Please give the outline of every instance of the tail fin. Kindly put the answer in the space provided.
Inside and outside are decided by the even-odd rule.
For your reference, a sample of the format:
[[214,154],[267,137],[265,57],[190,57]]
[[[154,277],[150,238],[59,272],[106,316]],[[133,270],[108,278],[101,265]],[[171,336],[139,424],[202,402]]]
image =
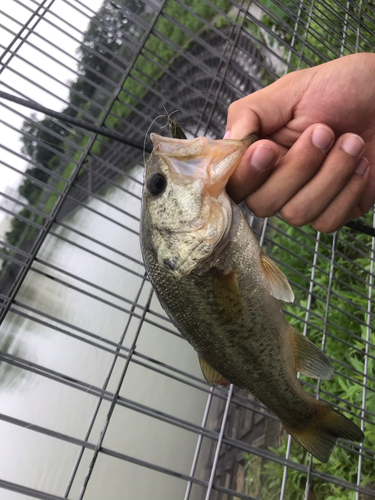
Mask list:
[[295,440],[316,458],[322,462],[328,462],[338,439],[341,438],[353,441],[362,442],[365,436],[360,428],[350,420],[343,415],[326,404],[316,400],[317,415],[302,429],[285,428]]

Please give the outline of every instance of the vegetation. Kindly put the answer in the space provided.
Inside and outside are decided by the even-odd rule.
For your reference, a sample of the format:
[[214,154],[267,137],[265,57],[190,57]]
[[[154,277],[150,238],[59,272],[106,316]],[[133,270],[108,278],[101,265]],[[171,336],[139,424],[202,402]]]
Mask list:
[[[307,331],[308,337],[317,345],[322,345],[323,332],[327,332],[325,339],[325,350],[332,359],[333,365],[337,371],[332,380],[321,382],[321,398],[351,413],[346,414],[360,426],[360,420],[349,415],[361,415],[360,409],[363,405],[363,385],[368,317],[367,313],[369,285],[371,237],[346,231],[339,231],[334,256],[334,273],[329,300],[328,295],[333,239],[333,235],[321,235]],[[328,0],[314,6],[313,15],[309,18],[310,5],[302,8],[290,59],[290,69],[303,69],[357,51],[371,51],[375,43],[373,15],[367,4],[363,6],[363,27],[360,38],[350,16],[343,40],[343,26],[337,22],[338,18],[345,19],[345,8],[356,18],[358,7],[343,0]],[[279,263],[292,283],[296,298],[294,304],[285,305],[287,319],[296,330],[302,333],[304,329],[311,272],[314,255],[316,232],[312,227],[294,228],[279,219],[270,222],[274,229],[269,232],[270,246],[268,250]],[[270,10],[262,18],[262,23],[270,32],[256,28],[260,37],[286,60],[292,42],[293,34],[300,4],[294,1],[262,0],[263,5]],[[279,498],[285,468],[274,463],[249,456],[246,468],[247,472],[244,491],[264,500],[275,500]],[[374,489],[375,477],[373,463],[375,444],[375,358],[368,357],[368,375],[366,396],[365,453],[369,458],[363,458],[362,465],[361,485]],[[351,446],[337,447],[326,465],[313,459],[313,468],[327,474],[356,484],[358,471],[358,455],[351,451]],[[312,477],[309,497],[313,500],[355,500],[357,493]],[[287,478],[285,499],[290,500],[300,500],[305,494],[306,474],[289,469]],[[290,459],[308,466],[309,455],[304,449],[292,440]],[[288,439],[285,435],[279,448],[271,450],[277,455],[285,457]],[[316,381],[302,377],[306,389],[315,394]],[[375,344],[374,317],[370,319],[369,341],[371,346]],[[372,213],[368,213],[367,220],[372,225]],[[324,322],[328,306],[329,310],[328,322]],[[280,42],[276,41],[274,34],[278,35]],[[269,76],[264,72],[265,83]]]
[[[360,8],[356,3],[343,0],[327,0],[314,4],[312,11],[310,3],[301,5],[293,0],[261,0],[267,12],[262,18],[262,23],[269,31],[268,42],[273,50],[278,50],[286,56],[291,52],[290,65],[292,69],[301,69],[320,64],[344,55],[348,55],[357,52],[372,52],[375,44],[375,23],[373,13],[374,6],[372,2],[364,3]],[[360,34],[357,33],[357,20],[361,15],[361,27]],[[347,12],[349,14],[346,23],[342,24]],[[279,37],[280,43],[276,40],[275,33]],[[297,21],[298,27],[294,29]]]
[[[322,346],[323,332],[328,332],[325,341],[325,350],[332,360],[336,372],[332,380],[321,382],[321,398],[359,416],[362,403],[367,328],[368,288],[366,281],[370,273],[370,258],[371,238],[364,235],[353,236],[349,231],[339,231],[335,250],[332,249],[333,235],[321,235],[308,322],[308,337],[318,346]],[[291,280],[296,297],[294,304],[284,305],[288,321],[296,330],[302,333],[304,328],[308,293],[314,253],[316,232],[309,225],[301,229],[291,227],[283,221],[277,219],[271,222],[270,239],[272,243],[269,250]],[[264,461],[259,473],[257,482],[251,481],[259,468],[258,462],[254,471],[253,458],[249,458],[247,469],[247,493],[252,493],[251,488],[258,488],[259,499],[270,500],[279,498],[284,468],[273,463]],[[313,466],[317,470],[356,484],[358,469],[358,456],[351,451],[351,446],[336,448],[329,462],[325,465],[314,459]],[[366,403],[365,449],[375,450],[375,360],[371,356],[368,360],[368,373]],[[310,488],[313,500],[355,499],[355,492],[312,478]],[[286,496],[287,500],[298,500],[304,497],[306,474],[289,469]],[[371,457],[363,459],[361,485],[372,485],[375,480],[373,464],[373,451],[368,451]],[[308,465],[308,453],[292,440],[290,459]],[[272,449],[278,455],[286,457],[287,438],[286,434],[279,449]],[[309,384],[304,388],[315,393],[316,380],[300,377]],[[370,344],[375,345],[374,325],[375,321],[371,318]],[[335,270],[333,280],[329,283],[331,260],[333,251]],[[328,322],[325,329],[325,315],[329,306]],[[355,422],[360,426],[360,419],[354,418]],[[332,292],[328,301],[328,289]],[[367,215],[371,222],[372,214]]]

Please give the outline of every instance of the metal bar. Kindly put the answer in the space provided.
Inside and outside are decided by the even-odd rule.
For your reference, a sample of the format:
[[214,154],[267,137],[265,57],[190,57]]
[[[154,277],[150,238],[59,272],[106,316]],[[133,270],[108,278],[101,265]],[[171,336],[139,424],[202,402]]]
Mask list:
[[232,383],[229,388],[228,393],[227,399],[223,415],[220,431],[217,444],[214,458],[211,470],[210,477],[205,498],[205,500],[210,500],[215,478],[216,470],[220,453],[222,442],[223,444],[224,433],[230,406],[233,389]]
[[[305,0],[299,0],[298,10],[296,20],[294,26],[293,32],[293,36],[291,42],[291,46],[294,47],[296,39],[296,35],[298,34],[298,29],[300,22],[303,4]],[[289,65],[290,63],[292,53],[289,49],[288,54],[288,56],[287,61]],[[286,66],[284,73],[285,76],[288,72],[288,68]],[[279,498],[281,499],[279,500],[283,500],[283,496]],[[290,444],[288,440],[288,448]]]
[[[263,458],[266,458],[282,465],[287,463],[283,458],[275,455],[271,452],[253,446],[231,438],[223,437],[223,443],[254,454]],[[175,424],[183,428],[186,428],[195,432],[201,432],[207,437],[218,439],[218,434],[198,427],[193,424],[186,425],[182,420],[175,417],[171,417],[151,410],[151,414],[156,418]],[[332,484],[337,484],[352,490],[375,495],[375,492],[367,488],[361,487],[326,474],[313,470],[312,475]],[[61,382],[97,396],[103,392],[91,385],[82,382],[77,386],[74,380],[70,378],[64,377]],[[148,414],[149,410],[145,406],[128,400],[119,396],[118,400],[118,404]],[[113,456],[124,459],[130,458],[120,453],[115,452],[102,448],[101,453],[109,453]],[[306,470],[306,466],[303,466],[294,462],[289,462],[289,467],[302,472]],[[27,362],[26,369],[33,371],[33,363]],[[216,485],[212,488],[220,491],[230,491]],[[112,399],[110,395],[106,393],[103,397],[108,400]],[[59,437],[59,434],[52,431],[55,437]],[[14,358],[14,356],[7,355],[5,358]],[[191,478],[192,482],[196,482],[196,478]]]
[[[135,230],[110,217],[91,207],[78,200],[73,196],[68,196],[67,199],[72,199],[76,204],[95,214],[99,216],[136,235],[139,235],[138,231]],[[89,191],[81,187],[75,186],[77,191],[81,191],[89,195],[91,194],[92,198],[96,199],[106,205],[116,209],[121,213],[128,216],[128,212],[120,209],[119,207],[115,207],[114,205],[102,198],[89,192]],[[63,237],[51,231],[50,234],[54,234],[57,238],[63,239]],[[69,242],[70,244],[78,246],[73,242]]]
[[143,182],[132,176],[126,172],[117,168],[107,161],[104,160],[95,154],[94,153],[90,153],[90,157],[94,160],[112,169],[121,175],[126,177],[132,181],[140,185],[141,186],[143,186]]
[[348,12],[349,2],[347,2],[347,7],[346,9],[344,23],[342,35],[342,41],[340,51],[340,57],[344,56],[345,55],[344,53],[346,34],[347,30],[348,18],[349,10]]
[[[82,94],[78,92],[67,83],[65,83],[53,75],[34,64],[28,60],[17,54],[17,60],[21,61],[48,78],[69,90],[70,93],[82,99],[91,104],[91,106],[95,107],[102,112],[105,108],[97,102],[93,100],[87,96],[83,96]],[[106,93],[109,98],[110,94],[102,91],[97,85],[95,88],[101,92]],[[20,75],[14,68],[10,68],[10,71],[14,72],[15,74]],[[55,94],[55,96],[67,104],[69,103],[60,98],[58,94]],[[0,49],[4,46],[0,45]],[[43,89],[46,91],[46,88]],[[76,110],[80,108],[76,108]]]
[[[313,482],[345,488],[348,495],[375,497],[371,484],[361,486],[375,457],[370,440],[358,446],[340,440],[339,448],[350,454],[359,471],[353,482],[314,469],[312,459],[307,466],[289,460],[290,437],[286,456],[228,437],[225,432],[225,422],[232,409],[255,413],[274,423],[278,419],[260,403],[232,393],[220,388],[211,389],[203,380],[135,348],[135,339],[130,350],[123,341],[132,317],[137,335],[142,335],[142,324],[181,338],[162,311],[156,307],[152,310],[146,296],[150,288],[139,253],[128,252],[126,237],[138,238],[140,182],[132,173],[122,172],[122,165],[141,164],[139,151],[102,137],[83,146],[89,135],[77,127],[61,124],[61,148],[53,143],[60,135],[42,124],[42,119],[30,120],[44,139],[36,139],[38,149],[59,163],[56,171],[27,158],[11,143],[4,145],[4,157],[0,162],[11,173],[17,172],[41,193],[40,201],[31,207],[7,191],[0,199],[1,214],[39,232],[30,242],[1,242],[0,259],[5,261],[4,272],[0,269],[0,280],[12,270],[15,274],[10,287],[0,293],[0,312],[21,318],[37,329],[44,329],[63,341],[75,342],[110,359],[104,380],[93,386],[90,380],[79,380],[66,373],[56,371],[11,352],[0,353],[1,364],[41,377],[57,387],[75,389],[96,398],[93,411],[79,440],[71,431],[64,434],[5,415],[3,420],[17,428],[23,427],[76,447],[63,498],[72,494],[72,486],[85,488],[93,470],[101,471],[94,455],[85,483],[80,482],[78,470],[82,471],[84,450],[137,466],[184,481],[186,500],[198,486],[208,498],[250,498],[244,494],[217,484],[217,470],[227,459],[226,448],[238,457],[252,454],[282,469],[283,475],[277,495],[283,500],[288,497],[292,471],[306,481],[305,496]],[[111,42],[106,48],[107,21],[83,0],[62,0],[60,5],[77,15],[77,20],[44,6],[39,15],[23,27],[16,17],[5,13],[5,19],[17,27],[12,31],[5,25],[8,53],[2,57],[11,61],[3,89],[26,101],[43,101],[36,95],[51,95],[85,122],[111,126],[131,140],[140,140],[150,119],[162,105],[181,109],[181,120],[188,118],[187,132],[191,132],[204,119],[207,130],[217,136],[224,125],[226,102],[243,96],[253,87],[260,88],[285,72],[352,52],[370,51],[373,44],[371,7],[362,0],[334,0],[330,5],[320,0],[252,1],[251,11],[247,13],[246,4],[232,0],[222,12],[215,2],[206,0],[211,17],[195,13],[193,3],[182,0],[162,5],[146,0],[132,11],[122,4],[107,6],[138,30],[134,37],[120,27],[119,39],[125,41],[118,51]],[[372,323],[375,317],[373,291],[375,241],[344,230],[335,235],[334,252],[326,237],[297,228],[288,235],[278,216],[263,223],[252,217],[261,245],[274,245],[276,261],[288,274],[297,293],[308,299],[285,310],[286,318],[297,320],[306,335],[307,328],[322,336],[323,346],[330,336],[342,350],[349,349],[366,362],[354,365],[335,352],[327,352],[335,369],[335,376],[355,389],[360,396],[347,412],[349,416],[361,416],[361,427],[368,432],[373,429],[375,413],[365,407],[374,390]],[[159,421],[191,433],[195,450],[190,469],[184,475],[165,466],[105,448],[104,436],[116,406],[128,409],[153,422]],[[126,383],[126,368],[132,362],[142,370],[162,376],[208,397],[203,417],[197,424],[186,417],[178,418],[168,413],[120,396],[118,388]],[[123,318],[123,329],[115,339],[101,337],[90,323],[81,328],[81,322],[16,293],[29,270],[30,281],[38,273],[42,284],[55,280],[55,289],[69,291],[110,311],[119,311]],[[47,233],[58,240],[59,246],[82,258],[86,255],[135,280],[134,290],[122,294],[86,271],[71,271],[52,256],[38,251]],[[33,57],[27,59],[27,51],[59,65],[66,74],[80,80],[96,94],[82,95],[79,106],[61,98],[52,86],[61,84],[66,91],[70,86],[42,63],[39,69]],[[45,26],[76,44],[86,40],[89,58],[103,62],[108,71],[98,71],[44,36]],[[82,216],[101,224],[108,224],[125,237],[125,243],[112,243],[68,215],[79,207]],[[346,394],[334,394],[303,380],[302,386],[336,408],[349,408]],[[11,119],[3,118],[8,133],[18,141],[19,127],[15,120],[29,120],[14,104],[3,106]],[[102,401],[109,402],[111,409],[97,443],[89,442],[91,430],[95,424]],[[0,487],[22,495],[44,499],[56,498],[48,492],[2,481]],[[214,448],[214,460],[204,478],[197,474],[197,466],[205,441]],[[228,411],[219,428],[210,431],[209,407],[214,398]],[[27,18],[43,0],[13,0]],[[48,182],[42,182],[22,170],[22,161],[48,175]],[[108,391],[108,381],[117,362],[124,369],[121,378],[116,375],[113,392]],[[51,192],[61,200],[50,215],[44,206]],[[63,174],[71,158],[75,163],[74,178],[66,179]],[[123,174],[136,183],[129,187],[118,180]],[[201,29],[194,30],[184,17],[200,22]],[[105,108],[106,117],[99,123],[94,114]],[[83,33],[78,21],[90,24],[90,32]],[[46,14],[47,19],[35,29],[34,22]],[[95,28],[104,34],[96,46]],[[21,208],[29,211],[30,218],[18,214]],[[179,28],[183,42],[177,43],[175,34]],[[19,90],[12,89],[11,80],[16,77]],[[358,299],[355,309],[350,298],[355,292]],[[30,71],[38,70],[35,87]],[[258,69],[247,74],[247,63]],[[111,185],[111,195],[100,190]],[[127,73],[120,80],[118,67]],[[345,314],[346,323],[335,318]],[[71,99],[78,99],[74,86]],[[357,325],[352,333],[348,322]],[[30,134],[24,137],[29,142],[34,137]],[[118,200],[126,197],[127,205]],[[55,188],[65,184],[64,191]]]
[[309,33],[314,5],[315,0],[311,0],[311,3],[308,16],[308,19],[305,30],[302,43],[302,48],[301,48],[299,60],[297,69],[298,71],[301,67],[303,55],[305,51],[305,47],[307,42],[307,37]]
[[[113,181],[104,175],[103,175],[97,171],[96,171],[91,168],[83,166],[82,170],[89,172],[90,172],[92,178],[96,177],[97,178],[101,179],[107,183],[107,184],[115,187],[121,191],[135,198],[139,201],[141,201],[141,196],[139,196],[130,191],[119,184],[117,182]],[[123,175],[121,171],[119,171],[119,175]],[[114,170],[116,169],[111,167],[111,170],[116,171]],[[92,192],[91,188],[87,191]]]
[[[361,427],[361,429],[364,433],[365,427],[366,403],[367,399],[368,364],[369,360],[369,353],[370,323],[371,319],[370,315],[371,309],[371,299],[368,302],[368,313],[367,318],[368,324],[366,328],[366,338],[364,366],[363,388],[362,395]],[[368,293],[369,299],[372,297],[373,287],[374,265],[375,251],[375,239],[373,236],[372,241],[372,247],[371,254]],[[360,486],[361,482],[362,469],[363,447],[363,442],[360,445],[360,451],[358,461],[358,466],[357,485]],[[356,496],[356,500],[360,500],[359,494],[357,491]],[[375,224],[375,213],[373,217],[373,221]]]
[[[310,279],[309,290],[307,301],[307,306],[305,316],[305,322],[304,326],[303,335],[306,336],[307,334],[307,327],[309,319],[312,300],[312,293],[315,282],[315,275],[316,269],[319,250],[320,240],[320,232],[318,232],[316,242],[313,260]],[[284,467],[282,483],[280,495],[280,500],[283,500],[285,496],[288,470],[288,467]],[[286,454],[286,459],[289,459],[290,455],[291,443],[292,439],[291,435],[288,435],[288,438]],[[296,375],[300,380],[300,372]]]
[[[83,237],[92,242],[104,248],[108,249],[117,254],[131,261],[140,266],[144,266],[143,262],[117,249],[112,246],[108,245],[103,242],[88,235],[78,230],[72,226],[60,221],[56,221],[58,225],[78,235]],[[53,234],[57,237],[61,236],[56,233]]]
[[[30,34],[34,31],[39,23],[43,18],[45,14],[52,6],[55,0],[51,0],[49,5],[46,7],[44,7],[48,0],[42,0],[42,1],[16,35],[0,57],[0,63],[2,67],[0,69],[0,75],[9,64],[14,56],[22,46],[27,39]],[[1,62],[11,50],[13,46],[20,39],[20,43],[5,63]],[[38,18],[31,29],[29,26],[32,22],[38,15]],[[21,39],[23,32],[27,29],[28,31],[26,34],[24,39]],[[43,8],[44,10],[41,15],[40,12]]]
[[[194,455],[190,472],[190,476],[193,477],[195,473],[199,456],[200,451],[203,439],[203,436],[200,434],[198,437]],[[214,388],[211,386],[207,400],[202,422],[201,426],[203,429],[206,425],[211,404],[212,401]],[[186,491],[185,493],[184,500],[189,500],[192,487],[193,484],[190,480],[187,485]]]
[[[101,78],[105,82],[111,85],[115,88],[117,83],[106,76],[100,73],[93,68],[83,63],[77,58],[65,50],[61,47],[55,44],[50,40],[42,36],[39,32],[29,31],[31,33],[36,37],[44,42],[57,51],[60,52],[73,61],[77,64],[83,64],[83,67],[88,70],[93,74]],[[50,54],[49,54],[36,45],[31,42],[26,37],[21,39],[21,41],[27,42],[27,46],[28,45],[49,58],[67,69],[69,69],[66,65],[62,63],[56,58]],[[18,20],[12,17],[7,14],[3,14],[13,22],[17,24],[22,25]],[[3,28],[12,35],[16,35],[9,28],[5,27]],[[74,71],[71,69],[70,67],[70,71]]]
[[[234,52],[237,47],[239,38],[245,22],[246,16],[249,10],[252,0],[249,0],[246,11],[243,15],[241,23],[238,27],[234,41],[229,52],[229,56],[226,58],[224,57],[225,66],[217,89],[215,94],[214,101],[209,111],[203,135],[207,134],[209,127],[214,111],[215,106],[219,98],[220,93],[228,72],[229,67],[232,61],[233,56]],[[205,108],[206,110],[207,100],[205,106],[202,113],[202,117],[204,116]],[[213,87],[213,80],[211,86],[209,93],[211,94]],[[219,74],[220,68],[220,63],[217,69],[217,74]]]
[[[132,360],[134,364],[138,364],[170,378],[177,380],[182,383],[190,386],[202,392],[211,393],[211,389],[205,381],[183,371],[136,351]],[[55,331],[84,342],[98,349],[100,349],[115,355],[116,351],[108,347],[102,346],[99,342],[115,347],[121,351],[117,356],[126,359],[129,349],[115,342],[98,336],[92,333],[83,331],[85,335],[91,338],[96,338],[98,342],[82,338],[82,337],[67,330],[42,320],[35,316],[31,316],[15,308],[11,308],[12,312],[25,318]],[[274,420],[276,420],[275,416],[271,414],[267,414],[267,410],[262,404],[244,399],[237,395],[233,395],[232,402],[244,409],[265,415]],[[226,396],[218,388],[213,396],[226,401]],[[69,329],[74,329],[78,331],[82,330],[69,324]],[[138,358],[148,361],[152,365],[141,362],[137,359]],[[55,322],[59,323],[59,320],[53,318]],[[48,315],[39,314],[43,317]],[[161,366],[164,370],[157,368]],[[189,382],[186,378],[191,380],[193,382]],[[153,311],[149,310],[150,314]]]
[[[42,143],[41,141],[37,141],[40,142],[38,143],[43,145],[43,148],[55,154],[55,155],[68,162],[77,163],[73,159],[66,155],[62,152],[57,150],[56,148],[49,146],[46,142]],[[14,127],[2,120],[0,120],[0,123],[7,127],[13,129],[11,130],[16,130],[15,127]],[[31,138],[33,137],[29,134],[25,132],[24,135],[27,137]],[[44,167],[44,171],[50,173],[48,172],[52,172],[50,170]],[[43,167],[41,169],[38,164],[38,169],[39,167],[42,171]],[[5,107],[7,106],[2,106]]]
[[[94,68],[84,65],[87,70],[99,77],[104,81],[109,82],[112,86],[116,87],[116,82],[112,81],[102,74],[97,72]],[[69,106],[76,111],[86,117],[91,118],[91,117],[87,112],[80,108],[69,103]],[[71,55],[64,51],[59,47],[58,47],[50,41],[40,36],[41,39],[51,45],[55,48],[62,51],[67,56],[71,57]],[[39,47],[29,42],[27,43],[34,48],[48,57],[52,56],[39,48]],[[73,88],[72,92],[89,102],[94,102],[84,96],[80,94],[77,94]],[[86,78],[79,75],[84,81],[90,82],[90,84],[96,88],[101,89],[98,87],[92,82]],[[110,112],[109,115],[111,116],[115,116],[120,122],[125,123],[121,118],[114,114]],[[140,112],[135,108],[126,103],[127,104],[123,103],[128,107],[137,113]],[[56,58],[51,58],[55,61],[61,64]],[[129,94],[124,88],[122,92]],[[12,18],[13,22],[17,22],[17,20]],[[73,59],[79,63],[77,59],[73,58]],[[59,97],[55,95],[56,98],[60,98]],[[6,13],[5,15],[10,18]],[[19,91],[18,94],[22,95]],[[64,103],[68,104],[65,100]],[[72,69],[68,68],[70,71]],[[65,65],[62,66],[66,67]]]
[[[109,425],[113,412],[115,408],[121,387],[128,369],[128,367],[135,350],[137,341],[140,333],[145,316],[149,309],[154,290],[151,290],[144,310],[141,318],[131,347],[129,351],[128,356],[121,374],[118,380],[117,388],[113,396],[109,410],[98,441],[95,448],[93,456],[86,475],[78,499],[82,500],[83,498],[100,450],[101,450],[105,435]],[[130,323],[130,316],[129,318],[123,334],[125,336]]]
[[42,500],[64,500],[63,497],[58,496],[49,494],[42,491],[27,487],[19,484],[4,480],[0,479],[0,488],[17,493]]
[[[336,231],[333,235],[332,246],[331,263],[330,270],[328,291],[327,295],[326,310],[324,321],[324,327],[322,341],[322,346],[321,348],[324,353],[326,340],[329,311],[331,296],[331,292],[334,272],[335,262],[335,254],[337,238],[337,234]],[[305,493],[305,500],[309,500],[309,496],[311,479],[312,464],[313,458],[311,453],[309,457],[309,462],[306,482]],[[320,388],[321,382],[319,379],[316,386],[316,399],[320,400]]]
[[[63,0],[65,4],[69,5],[78,12],[87,18],[91,23],[95,25],[102,30],[107,31],[107,27],[95,17],[96,12],[91,9],[87,6],[81,3],[76,1],[76,3],[83,6],[91,12],[92,16],[88,15],[81,9],[76,6],[72,3],[67,0]],[[138,50],[139,44],[131,37],[122,32],[121,43],[122,43],[134,51]],[[142,25],[146,31],[149,25],[141,19],[137,16],[137,25]],[[118,54],[112,51],[108,50],[108,53],[112,56],[119,58],[123,60]],[[60,17],[57,18],[65,22],[67,22]],[[131,19],[134,17],[130,15],[127,16]],[[127,12],[131,12],[127,8]]]
[[[119,345],[116,349],[116,352],[113,358],[102,387],[102,391],[106,390],[111,376],[120,353],[120,346],[124,341],[130,322],[144,285],[146,279],[142,279],[141,283],[131,307],[129,317],[127,321],[127,324],[119,340]],[[85,447],[83,445],[80,449],[74,465],[64,494],[64,498],[68,498],[75,477],[82,458]],[[100,396],[97,402],[86,432],[85,435],[84,441],[87,441],[93,428],[97,416],[103,400]],[[130,351],[126,360],[130,360]],[[145,313],[148,308],[145,307]],[[112,400],[115,401],[115,396]]]
[[[44,232],[41,232],[35,244],[33,251],[33,256],[35,257],[45,238],[52,226],[52,225],[74,182],[84,161],[86,155],[90,150],[96,138],[95,134],[94,136],[90,138],[85,150],[86,154],[81,157],[81,159],[76,166],[74,170],[63,194],[57,202],[51,213],[51,220],[46,224]],[[18,291],[21,286],[26,275],[31,266],[33,259],[30,259],[29,263],[21,272],[21,276],[14,288],[6,305],[3,309],[0,316],[0,326],[10,307],[13,302]],[[124,83],[137,57],[134,57],[133,62],[129,69],[123,75],[115,93],[114,93],[113,97],[107,105],[107,111],[100,120],[100,125],[103,125],[116,98],[121,91]],[[157,15],[150,27],[150,31],[152,30],[158,17]],[[165,0],[160,6],[159,14],[165,2]]]
[[151,153],[151,149],[139,143],[135,143],[134,141],[130,141],[120,134],[108,131],[104,128],[93,125],[60,112],[56,112],[39,104],[19,98],[8,93],[0,91],[0,98],[3,98],[15,103],[29,108],[55,118],[83,129],[115,140],[123,143],[141,151],[145,150],[146,152]]
[[[85,76],[79,74],[79,72],[70,67],[40,48],[28,41],[28,46],[33,47],[37,51],[50,59],[70,72],[75,76],[80,78],[101,93],[109,97],[111,96],[111,93],[104,87],[97,84]],[[18,54],[12,52],[12,54],[17,55],[18,59],[28,64],[32,67],[38,70],[61,85],[68,87],[70,85],[65,84],[60,80],[56,78],[51,76],[50,74],[31,62],[31,61],[24,58]],[[81,96],[83,95],[78,93],[73,89],[71,89],[73,94],[82,97],[82,100],[86,98],[88,102],[95,103],[92,100],[87,98],[87,96]],[[0,44],[0,48],[4,48],[4,46]],[[11,29],[6,31],[11,32]],[[111,82],[113,86],[115,84]],[[97,103],[94,104],[98,105]]]
[[[125,70],[113,62],[113,60],[105,58],[100,52],[94,49],[87,47],[88,52],[92,53],[100,59],[107,63],[111,66],[116,70],[122,72]],[[48,19],[44,19],[45,22],[65,35],[69,38],[73,40],[79,45],[81,40],[79,38],[75,37],[67,31],[50,20]],[[75,27],[66,21],[60,18],[61,21],[79,34],[77,35],[81,37],[81,32]],[[105,47],[99,43],[98,45],[102,50],[112,52]],[[58,19],[60,17],[52,11],[50,11],[51,15]],[[19,0],[12,0],[18,4],[21,4]],[[23,7],[31,11],[31,9],[22,4]],[[29,0],[35,4],[37,0]],[[94,42],[91,36],[89,38],[90,41]]]

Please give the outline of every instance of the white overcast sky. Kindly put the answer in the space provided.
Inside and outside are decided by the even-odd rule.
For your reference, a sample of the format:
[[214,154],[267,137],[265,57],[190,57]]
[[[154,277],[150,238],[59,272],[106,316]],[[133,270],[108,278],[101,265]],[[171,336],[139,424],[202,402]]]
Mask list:
[[[64,85],[77,78],[69,68],[76,70],[76,63],[70,57],[40,38],[35,33],[30,35],[28,39],[29,43],[25,42],[10,63],[0,74],[0,90],[11,93],[15,93],[10,88],[20,92],[29,98],[47,107],[60,111],[65,107],[69,89]],[[82,38],[81,32],[85,31],[90,20],[86,15],[80,13],[62,0],[55,0],[50,12],[46,13],[45,20],[40,21],[35,31],[47,40],[51,41],[69,54],[76,56],[76,51]],[[9,110],[5,106],[9,107],[25,116],[30,116],[31,110],[0,99],[0,118],[6,125],[0,123],[0,159],[15,168],[24,171],[27,166],[26,162],[5,150],[4,146],[16,152],[20,152],[22,145],[19,132],[24,118]],[[0,57],[4,50],[14,40],[14,35],[10,31],[17,34],[36,9],[42,0],[21,0],[19,4],[12,0],[1,0],[0,5]],[[22,180],[21,175],[0,164],[0,191],[4,190],[7,185],[17,188]],[[99,9],[104,0],[82,0],[88,9],[84,8],[74,0],[70,0],[71,4],[76,6],[90,16]],[[43,50],[52,57],[56,58],[57,63],[30,45],[32,44]],[[48,21],[57,25],[71,35],[74,39],[61,32]],[[56,18],[53,13],[67,21],[71,26]],[[38,114],[38,118],[42,118],[43,114]],[[36,68],[27,63],[35,64]],[[7,61],[7,56],[2,63]],[[17,47],[18,42],[12,48]],[[9,19],[8,15],[15,20]],[[67,68],[60,63],[66,64]],[[0,221],[2,216],[0,211]]]

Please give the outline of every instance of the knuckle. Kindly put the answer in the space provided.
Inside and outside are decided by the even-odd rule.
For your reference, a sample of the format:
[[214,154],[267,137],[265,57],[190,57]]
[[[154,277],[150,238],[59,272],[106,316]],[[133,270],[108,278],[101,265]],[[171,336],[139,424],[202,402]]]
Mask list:
[[303,207],[296,207],[293,203],[288,203],[281,209],[280,213],[286,222],[293,226],[299,227],[305,225],[310,222],[310,218]]
[[337,227],[330,221],[322,219],[317,219],[319,220],[314,221],[311,223],[314,228],[318,231],[322,233],[330,233],[335,231],[335,230],[339,228]]
[[230,115],[236,113],[239,108],[239,101],[235,101],[231,103],[228,108],[228,115]]
[[260,218],[264,218],[269,217],[273,215],[278,211],[276,210],[272,210],[272,208],[266,205],[259,202],[255,202],[255,204],[253,200],[246,200],[246,204],[248,207],[256,217]]
[[364,192],[366,188],[367,182],[366,176],[365,175],[362,179],[359,175],[354,174],[346,186],[347,194],[348,198],[358,201],[361,197],[362,193]]

